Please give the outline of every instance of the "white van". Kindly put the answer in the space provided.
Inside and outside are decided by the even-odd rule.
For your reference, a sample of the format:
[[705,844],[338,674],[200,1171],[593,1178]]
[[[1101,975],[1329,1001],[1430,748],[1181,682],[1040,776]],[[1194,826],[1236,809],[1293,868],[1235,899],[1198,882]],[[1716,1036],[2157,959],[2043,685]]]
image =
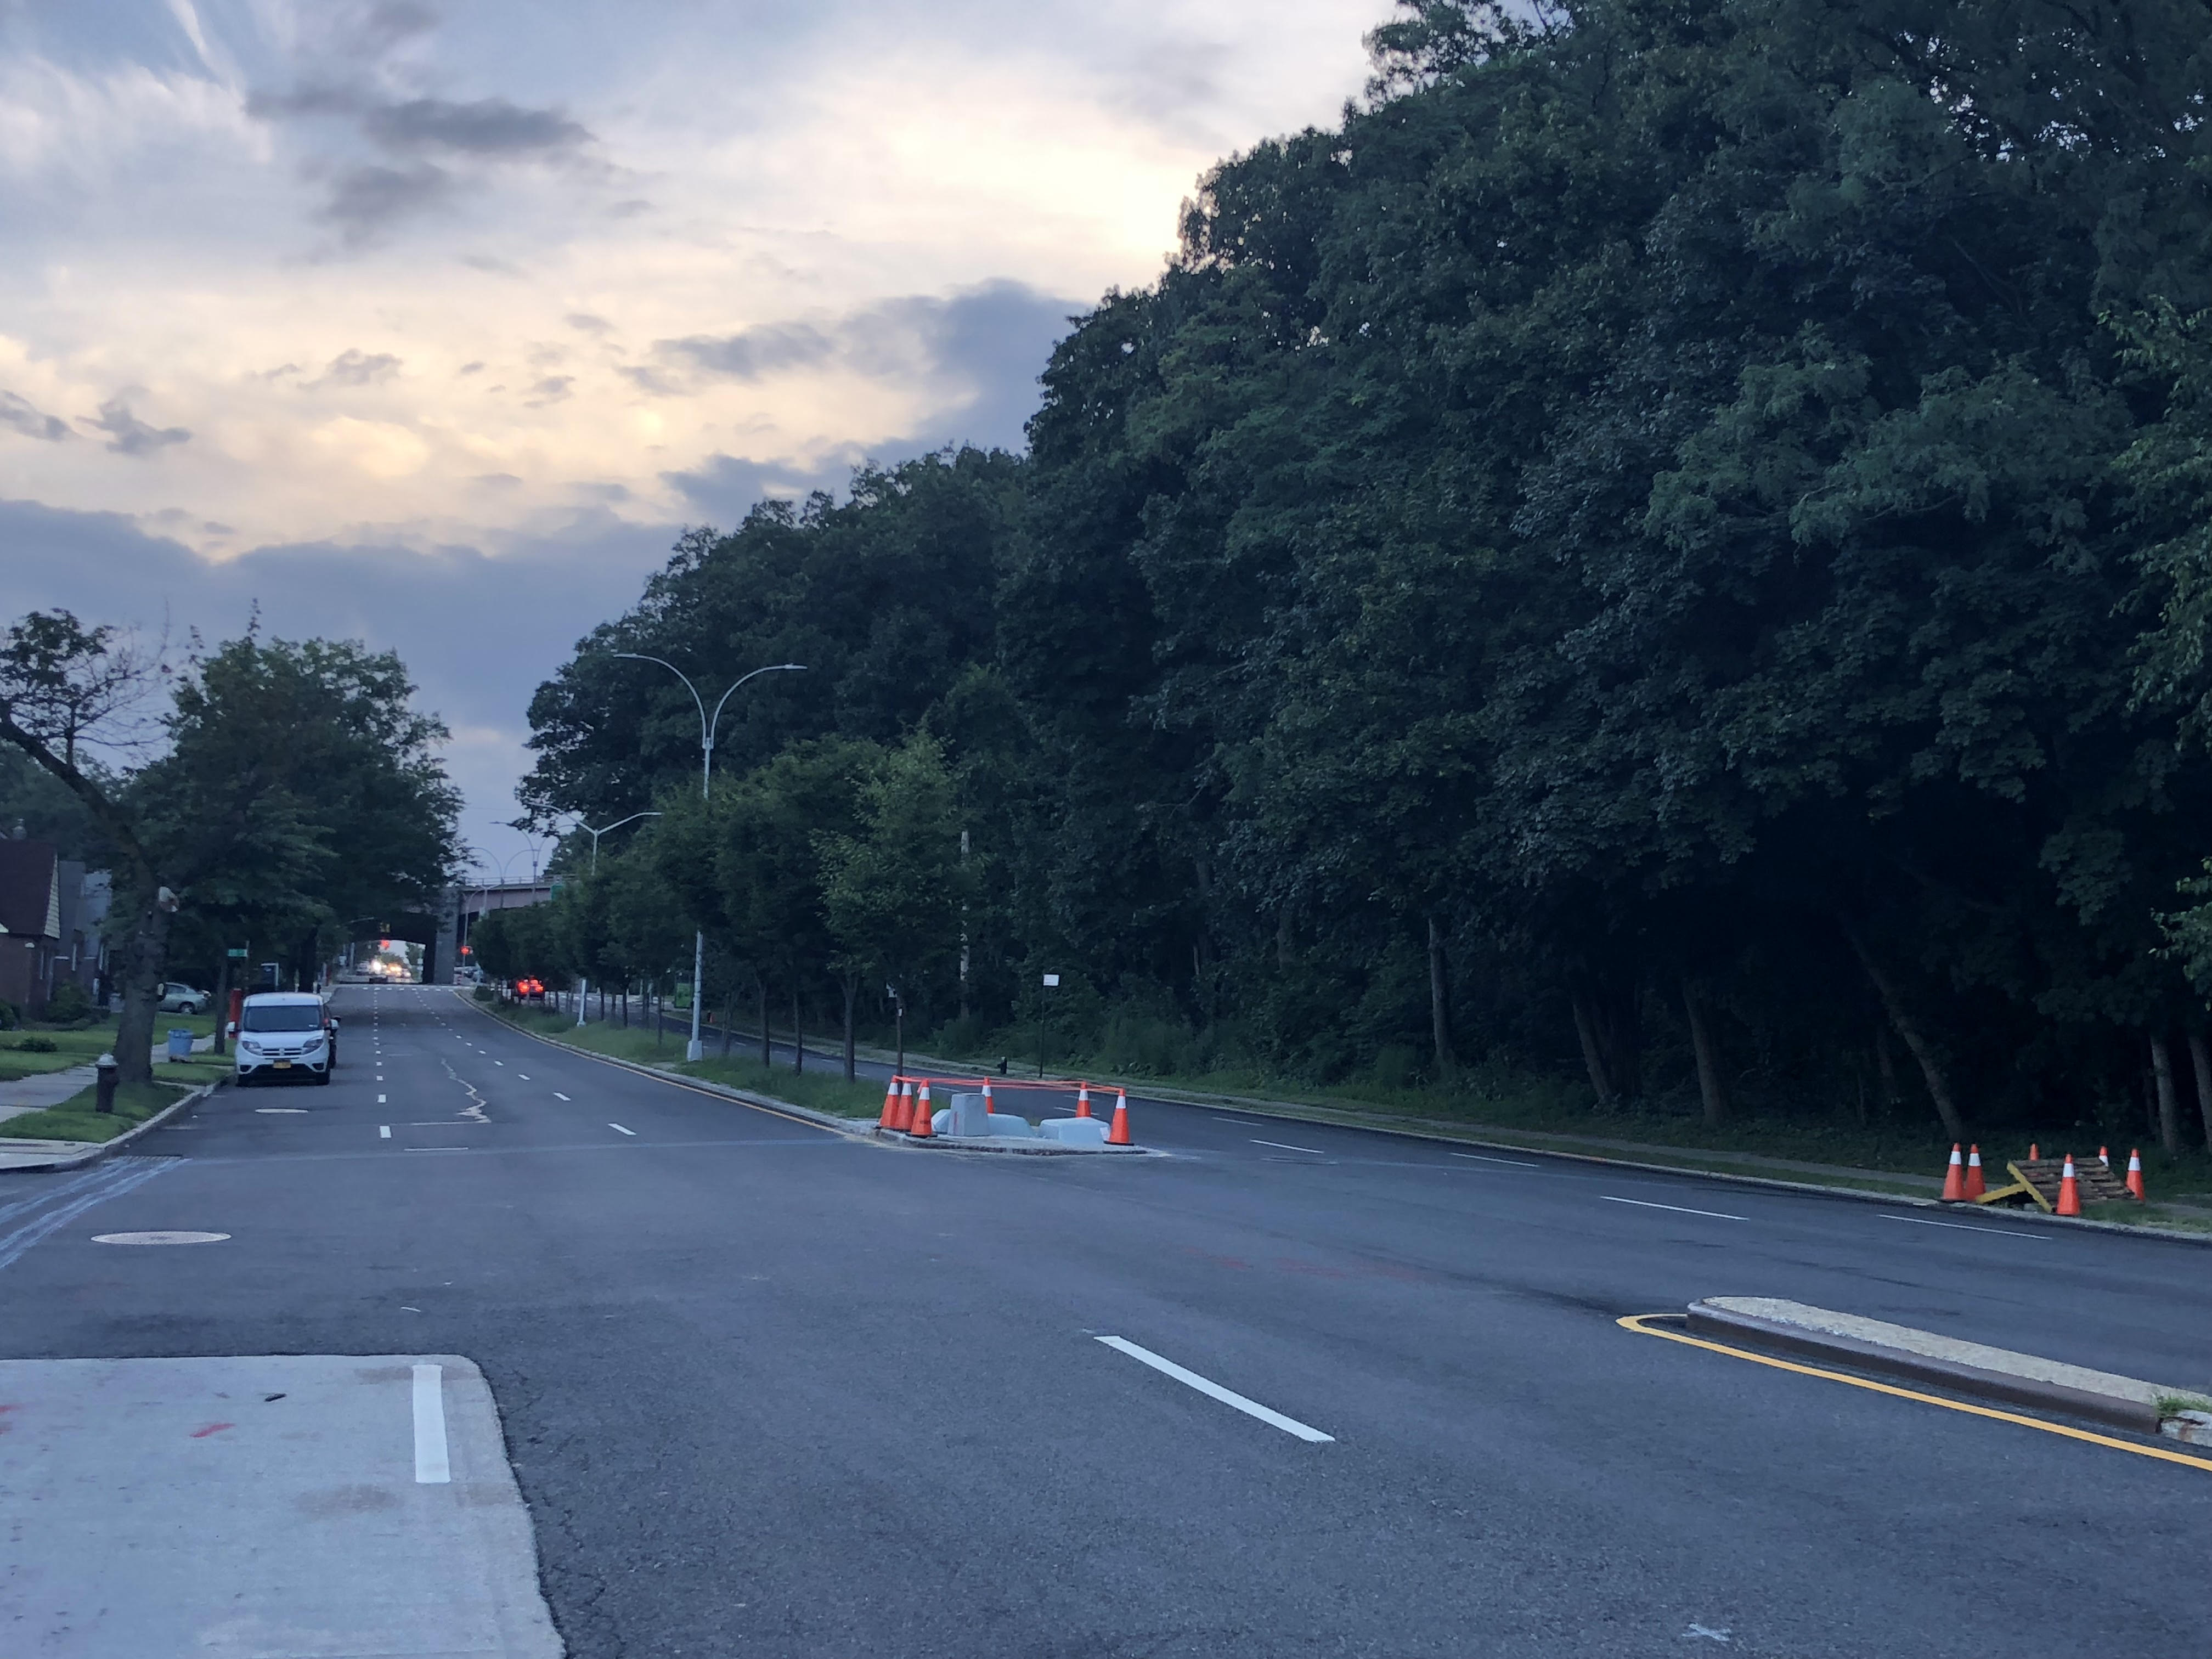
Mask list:
[[228,1028],[235,1039],[234,1076],[238,1085],[304,1077],[319,1085],[327,1085],[336,1063],[338,1021],[320,996],[304,993],[264,993],[247,996],[243,1002],[240,1019]]

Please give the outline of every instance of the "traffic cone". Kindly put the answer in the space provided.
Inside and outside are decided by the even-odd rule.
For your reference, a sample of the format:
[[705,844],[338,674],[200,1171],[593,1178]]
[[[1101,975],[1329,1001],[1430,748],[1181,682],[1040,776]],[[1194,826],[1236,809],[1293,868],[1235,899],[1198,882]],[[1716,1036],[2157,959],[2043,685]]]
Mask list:
[[1078,1104],[1075,1109],[1075,1116],[1079,1119],[1087,1119],[1092,1116],[1087,1083],[1079,1086]]
[[2032,1143],[2028,1152],[2027,1159],[2031,1163],[2039,1161],[2039,1151],[2037,1144]]
[[2131,1148],[2129,1164],[2125,1178],[2125,1187],[2136,1200],[2144,1201],[2146,1197],[2144,1179],[2138,1150]]
[[2099,1152],[2099,1158],[2101,1164],[2109,1170],[2111,1167],[2111,1161],[2108,1148],[2100,1145]]
[[988,1079],[982,1081],[981,1089],[986,1115],[994,1114],[995,1109],[994,1101],[991,1082]]
[[878,1121],[878,1127],[890,1128],[896,1126],[900,1096],[897,1080],[894,1079],[888,1085],[884,1104]]
[[2076,1172],[2070,1152],[2064,1157],[2056,1213],[2063,1217],[2080,1217],[2081,1212]]
[[1942,1201],[1963,1201],[1966,1196],[1962,1154],[1959,1145],[1955,1142],[1950,1153],[1945,1182],[1941,1195]]
[[920,1094],[915,1104],[913,1117],[908,1127],[909,1135],[921,1139],[933,1136],[932,1113],[929,1082],[925,1079],[921,1085]]
[[894,1130],[903,1133],[909,1127],[913,1109],[913,1085],[909,1080],[899,1079],[899,1097],[891,1126]]
[[1127,1107],[1126,1090],[1119,1090],[1107,1141],[1109,1145],[1128,1146],[1133,1144],[1127,1121]]
[[1969,1147],[1966,1176],[1964,1196],[1969,1201],[1978,1200],[1987,1191],[1978,1144]]

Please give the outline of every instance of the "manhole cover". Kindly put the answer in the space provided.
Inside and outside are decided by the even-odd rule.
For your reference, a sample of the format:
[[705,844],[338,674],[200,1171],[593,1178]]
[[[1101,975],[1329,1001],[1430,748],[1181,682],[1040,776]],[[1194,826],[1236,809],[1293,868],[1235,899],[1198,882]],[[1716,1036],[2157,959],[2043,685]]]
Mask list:
[[226,1233],[185,1231],[157,1231],[114,1233],[94,1236],[93,1242],[106,1244],[128,1245],[177,1245],[204,1243],[228,1240],[231,1236]]

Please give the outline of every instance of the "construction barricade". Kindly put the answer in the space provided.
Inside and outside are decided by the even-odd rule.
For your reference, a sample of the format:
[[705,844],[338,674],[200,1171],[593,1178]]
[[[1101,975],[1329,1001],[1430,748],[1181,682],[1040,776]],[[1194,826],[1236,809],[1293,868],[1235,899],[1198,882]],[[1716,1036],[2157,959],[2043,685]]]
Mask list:
[[[878,1131],[914,1141],[944,1139],[968,1143],[993,1143],[1015,1149],[1025,1142],[1033,1150],[1133,1150],[1126,1089],[1113,1088],[1115,1102],[1109,1118],[1094,1115],[1091,1085],[1085,1081],[1042,1080],[1010,1084],[1003,1080],[901,1074],[890,1079]],[[1006,1107],[1003,1095],[994,1091],[994,1085],[1005,1091],[1075,1096],[1075,1106],[1069,1115],[1047,1115],[1034,1122]]]

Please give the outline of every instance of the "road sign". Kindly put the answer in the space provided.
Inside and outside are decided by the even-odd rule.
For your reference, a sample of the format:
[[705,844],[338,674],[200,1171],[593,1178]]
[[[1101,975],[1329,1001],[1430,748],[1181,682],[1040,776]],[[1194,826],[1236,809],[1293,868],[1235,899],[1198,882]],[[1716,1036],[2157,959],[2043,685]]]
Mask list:
[[238,959],[248,958],[249,951],[247,948],[230,948],[226,951],[226,957]]
[[1060,975],[1055,973],[1047,973],[1042,975],[1042,983],[1045,988],[1057,988],[1060,983]]

